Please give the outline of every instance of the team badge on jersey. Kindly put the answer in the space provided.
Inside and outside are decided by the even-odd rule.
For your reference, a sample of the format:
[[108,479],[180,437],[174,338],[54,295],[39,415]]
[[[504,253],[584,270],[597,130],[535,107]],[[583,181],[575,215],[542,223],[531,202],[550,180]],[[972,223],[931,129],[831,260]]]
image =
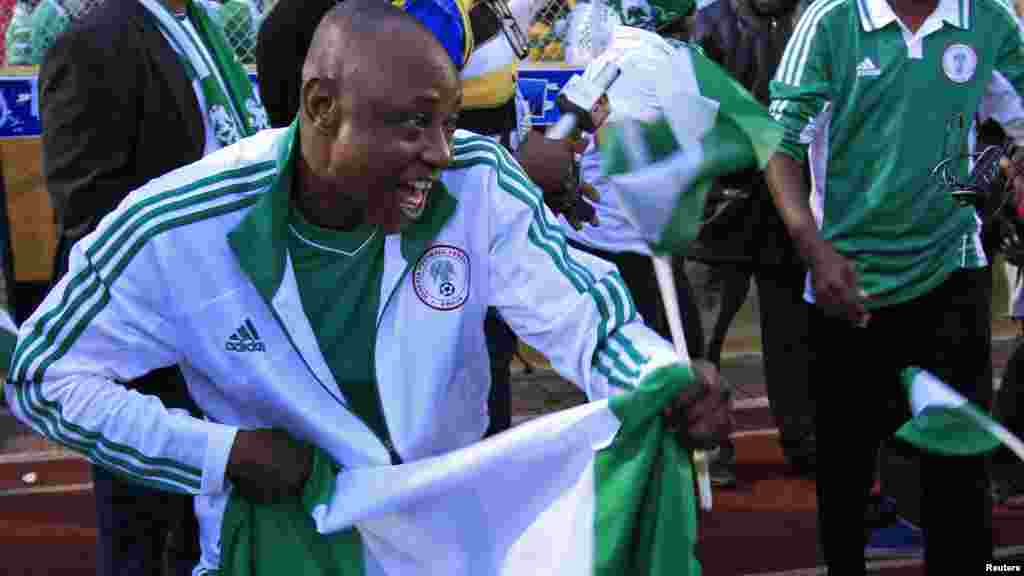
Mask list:
[[942,67],[946,75],[952,82],[960,84],[967,82],[973,77],[977,66],[977,56],[975,51],[971,47],[964,44],[957,43],[949,46],[944,51],[942,59]]
[[415,293],[422,302],[433,309],[444,311],[457,309],[465,303],[469,296],[470,278],[470,261],[466,252],[455,246],[439,244],[428,249],[418,261],[413,271],[412,280]]

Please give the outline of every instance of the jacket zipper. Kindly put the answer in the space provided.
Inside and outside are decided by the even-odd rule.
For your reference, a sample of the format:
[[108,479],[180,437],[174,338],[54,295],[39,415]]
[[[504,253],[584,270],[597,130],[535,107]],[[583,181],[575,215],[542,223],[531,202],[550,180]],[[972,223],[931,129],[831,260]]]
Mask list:
[[[407,263],[398,280],[390,291],[385,301],[375,325],[374,343],[371,347],[371,362],[374,368],[376,375],[376,355],[377,339],[379,336],[379,331],[388,307],[399,290],[406,276],[413,265],[411,263]],[[401,457],[397,452],[391,438],[387,415],[385,411],[381,397],[379,380],[378,382],[378,392],[376,398],[381,415],[384,422],[385,436],[382,440],[389,453],[393,465],[397,465],[402,463]]]

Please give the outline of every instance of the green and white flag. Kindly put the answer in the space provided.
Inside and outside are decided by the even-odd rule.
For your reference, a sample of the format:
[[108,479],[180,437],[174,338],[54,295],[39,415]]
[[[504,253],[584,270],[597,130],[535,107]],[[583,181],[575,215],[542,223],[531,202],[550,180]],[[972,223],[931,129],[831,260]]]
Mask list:
[[926,451],[950,455],[973,455],[992,451],[1003,443],[1020,458],[1024,461],[1024,443],[980,408],[974,405],[950,386],[928,372],[916,367],[909,367],[902,372],[901,379],[907,393],[911,408],[912,418],[896,432],[896,436]]
[[6,309],[0,308],[0,373],[6,374],[9,369],[15,346],[17,342],[17,328],[10,314]]
[[[763,168],[781,140],[784,130],[751,94],[717,65],[692,46],[675,47],[662,64],[651,66],[643,85],[632,88],[635,93],[645,93],[652,104],[636,108],[636,112],[616,116],[616,101],[611,102],[612,118],[601,134],[602,161],[623,209],[633,223],[647,238],[655,253],[683,252],[698,233],[703,218],[705,199],[715,177],[754,167]],[[640,32],[620,28],[616,33],[640,36]],[[626,64],[618,84],[632,72]]]
[[[12,358],[17,341],[17,327],[8,311],[4,308],[0,308],[0,375],[5,377],[10,367]],[[0,403],[5,402],[5,387],[0,387]]]
[[670,576],[693,576],[701,573],[694,552],[696,521],[690,462],[662,421],[661,411],[694,377],[688,366],[677,363],[654,371],[633,391],[538,418],[469,447],[432,458],[398,465],[358,469],[340,469],[323,452],[315,455],[313,472],[300,499],[275,505],[256,505],[234,495],[225,513],[221,538],[221,575],[388,576]]

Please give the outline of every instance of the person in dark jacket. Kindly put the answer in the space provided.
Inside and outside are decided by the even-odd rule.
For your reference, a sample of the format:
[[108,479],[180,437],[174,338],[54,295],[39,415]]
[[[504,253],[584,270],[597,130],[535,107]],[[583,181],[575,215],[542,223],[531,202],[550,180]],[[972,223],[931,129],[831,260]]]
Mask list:
[[[815,466],[814,416],[815,408],[808,391],[806,332],[806,306],[802,299],[806,269],[801,262],[777,212],[762,173],[750,170],[719,179],[707,204],[706,221],[689,255],[688,274],[706,309],[710,308],[710,318],[705,318],[705,358],[719,366],[724,338],[734,317],[744,303],[752,280],[757,284],[764,373],[772,413],[779,428],[784,455],[798,473],[812,474]],[[771,81],[798,16],[798,0],[720,0],[696,12],[692,40],[767,106]],[[732,457],[726,446],[719,462],[727,468]]]
[[[72,245],[87,234],[133,190],[152,179],[197,160],[239,138],[264,127],[265,116],[242,67],[229,59],[213,58],[213,66],[199,68],[189,55],[214,54],[228,42],[214,24],[207,3],[194,0],[105,0],[58,35],[45,54],[39,72],[43,175],[57,216],[58,239],[54,280],[59,281],[68,267]],[[168,536],[172,541],[170,575],[189,575],[199,556],[197,526],[191,497],[167,493],[123,480],[98,465],[92,468],[97,510],[97,575],[104,576],[163,574]],[[126,384],[140,393],[158,396],[167,407],[197,412],[178,367],[160,368]],[[180,34],[186,25],[196,30],[195,39],[178,53],[169,37],[185,47]],[[215,76],[224,80],[219,89],[199,79]]]

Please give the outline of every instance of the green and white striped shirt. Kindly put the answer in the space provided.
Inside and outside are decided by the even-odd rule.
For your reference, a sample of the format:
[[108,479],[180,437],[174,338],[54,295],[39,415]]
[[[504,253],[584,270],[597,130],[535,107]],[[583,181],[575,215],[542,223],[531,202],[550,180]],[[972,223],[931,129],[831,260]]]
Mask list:
[[[799,160],[809,159],[813,179],[812,206],[824,238],[854,262],[873,308],[908,301],[936,287],[955,269],[981,267],[988,263],[979,241],[979,222],[972,208],[958,205],[930,172],[943,158],[968,151],[973,141],[974,118],[984,101],[997,108],[991,115],[1006,124],[1020,126],[1020,92],[1024,84],[1024,43],[1012,8],[1000,0],[942,0],[915,34],[900,22],[886,0],[817,0],[806,10],[789,42],[772,85],[771,113],[787,128],[782,151]],[[966,173],[968,160],[962,156],[955,169],[962,178]],[[992,91],[1003,91],[999,100],[985,99]],[[1009,131],[1020,139],[1019,130]]]

